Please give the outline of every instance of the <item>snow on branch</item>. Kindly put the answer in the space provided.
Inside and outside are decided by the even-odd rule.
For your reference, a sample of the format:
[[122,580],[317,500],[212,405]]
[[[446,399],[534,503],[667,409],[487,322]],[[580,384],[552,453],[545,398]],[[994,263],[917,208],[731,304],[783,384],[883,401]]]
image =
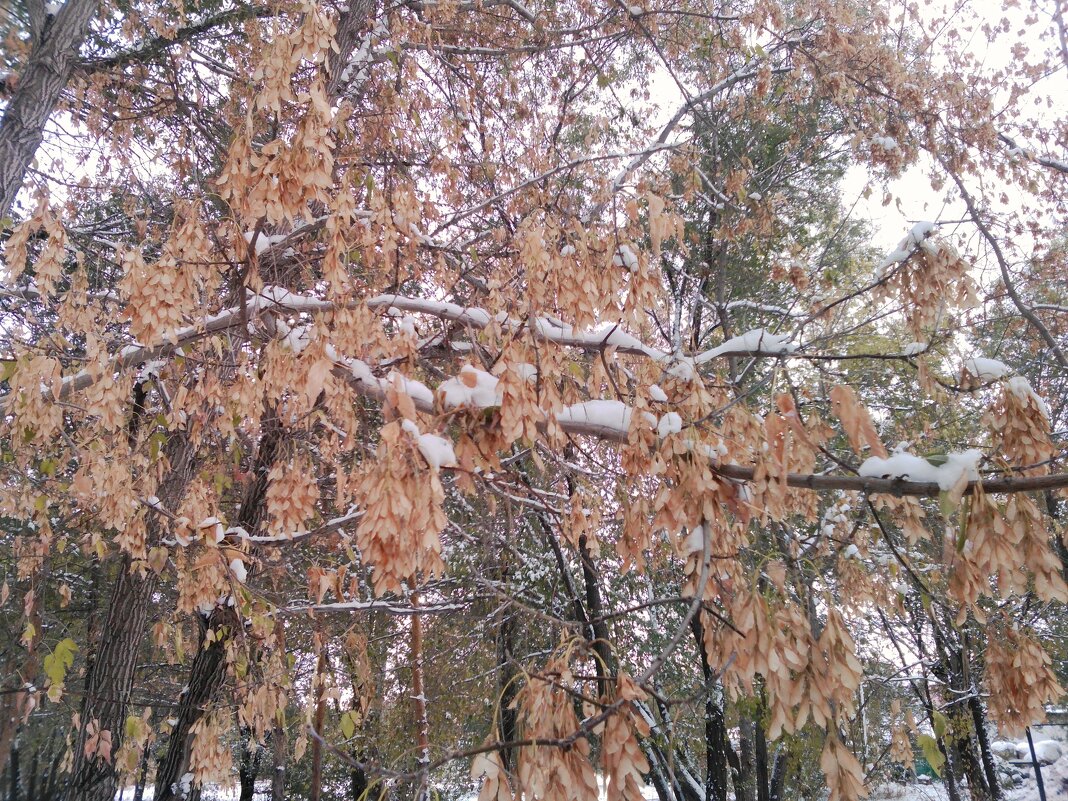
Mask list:
[[354,601],[281,608],[274,613],[281,615],[287,615],[307,613],[342,613],[365,612],[384,612],[391,615],[406,616],[441,613],[464,610],[466,606],[459,604],[447,604],[408,606],[380,600]]
[[[662,351],[646,346],[616,326],[593,332],[574,332],[569,325],[541,317],[527,324],[501,316],[493,317],[485,309],[391,294],[377,296],[365,302],[372,308],[393,308],[436,316],[482,329],[495,319],[505,326],[528,326],[539,339],[566,346],[591,349],[612,347],[621,352],[643,355],[666,364],[680,361]],[[116,370],[174,353],[183,343],[245,323],[247,313],[275,310],[298,312],[323,312],[336,308],[332,302],[274,287],[266,287],[259,294],[248,297],[245,311],[239,307],[229,308],[175,332],[167,344],[125,347],[113,364]],[[937,477],[896,476],[891,477],[790,474],[787,479],[788,486],[819,491],[842,490],[933,497],[943,491]],[[557,419],[564,432],[622,443],[627,441],[631,408],[617,400],[593,400],[566,408]],[[382,378],[374,376],[369,366],[358,360],[340,360],[334,353],[337,375],[351,382],[361,395],[384,401],[389,382],[396,380],[421,411],[435,413],[434,393],[422,383],[397,374]],[[779,357],[795,353],[796,347],[785,337],[756,328],[694,358],[682,357],[687,363],[703,363],[719,356],[738,354]],[[990,479],[981,482],[985,492],[1017,492],[1052,489],[1068,486],[1068,474]],[[55,395],[58,400],[94,384],[101,376],[84,370],[64,379]],[[752,481],[754,468],[716,463],[715,470],[728,479]],[[486,397],[471,398],[479,408],[490,408]],[[979,482],[971,481],[964,494],[972,493]],[[0,399],[0,414],[6,410],[8,398]]]
[[[972,451],[954,460],[954,466],[944,472],[897,470],[898,464],[891,465],[896,469],[878,472],[875,463],[869,464],[869,475],[788,474],[786,482],[789,487],[817,491],[843,490],[900,496],[937,497],[945,490],[943,486],[952,471],[957,481],[963,473],[969,480],[962,492],[969,496],[980,487],[987,493],[1010,493],[1036,491],[1068,487],[1068,473],[1039,476],[1010,476],[980,480],[971,468],[974,464]],[[564,432],[576,436],[587,436],[609,442],[623,444],[627,442],[633,409],[620,400],[596,399],[566,407],[557,414],[557,421]],[[690,449],[706,453],[716,473],[726,478],[743,482],[753,481],[755,468],[719,462],[719,451],[702,443],[689,442]],[[352,378],[352,371],[340,365],[337,374],[351,378],[358,393],[380,400],[385,399],[385,391],[379,383]],[[676,432],[670,412],[658,421],[647,415],[657,428],[662,421],[665,434]],[[413,398],[416,408],[427,413],[436,413],[435,405]]]
[[789,342],[789,336],[771,333],[763,329],[754,329],[743,334],[729,339],[717,347],[706,351],[694,357],[695,363],[702,364],[714,358],[722,356],[751,354],[755,355],[778,356],[788,355],[796,352],[796,346]]

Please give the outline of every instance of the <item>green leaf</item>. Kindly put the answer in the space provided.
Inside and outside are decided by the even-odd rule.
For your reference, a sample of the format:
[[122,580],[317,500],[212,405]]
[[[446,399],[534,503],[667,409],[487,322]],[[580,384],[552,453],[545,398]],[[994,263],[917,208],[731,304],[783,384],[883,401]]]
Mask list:
[[78,650],[77,644],[69,637],[57,643],[51,654],[45,656],[42,664],[50,685],[49,697],[53,700],[58,700],[66,674],[74,662],[74,655]]
[[948,519],[956,509],[956,505],[953,500],[949,491],[939,491],[939,503],[941,514]]
[[0,363],[0,381],[9,381],[15,374],[17,367],[17,361],[13,360],[2,360]]
[[126,719],[124,727],[125,735],[128,740],[139,740],[141,736],[143,728],[143,721],[138,717],[134,715],[129,715]]
[[919,744],[923,752],[924,757],[937,776],[941,777],[941,769],[945,762],[945,759],[938,747],[937,741],[932,737],[925,734],[920,734],[917,738]]
[[217,493],[221,494],[224,490],[229,488],[234,483],[230,475],[220,472],[215,472],[212,477],[213,483]]
[[164,444],[166,443],[167,438],[165,434],[161,432],[154,432],[150,438],[150,458],[153,462],[158,460]]
[[932,714],[932,721],[935,734],[940,738],[944,738],[948,729],[948,720],[942,713],[936,710]]
[[351,711],[346,711],[341,717],[340,723],[343,735],[347,739],[351,738],[355,731],[355,720]]

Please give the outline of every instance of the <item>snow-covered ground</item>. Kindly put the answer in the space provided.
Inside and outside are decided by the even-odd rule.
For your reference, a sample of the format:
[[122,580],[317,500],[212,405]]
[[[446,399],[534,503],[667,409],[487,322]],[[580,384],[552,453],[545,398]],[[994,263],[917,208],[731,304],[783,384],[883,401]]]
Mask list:
[[[1054,763],[1041,768],[1047,801],[1068,801],[1068,752]],[[1006,794],[1006,801],[1038,801],[1039,797],[1034,773],[1031,769],[1026,775],[1024,783],[1019,787],[1010,789]]]
[[[915,784],[905,785],[893,784],[877,788],[872,792],[871,801],[948,801],[948,795],[942,783],[933,783],[929,785]],[[1045,789],[1046,801],[1068,801],[1068,752],[1054,763],[1041,768]],[[1021,767],[1022,776],[1018,785],[1005,789],[1005,801],[1040,801],[1034,770],[1029,767]]]
[[[204,788],[201,795],[202,801],[237,801],[240,797],[240,787],[236,785],[228,788],[215,785],[209,785]],[[270,782],[258,782],[253,801],[267,801],[270,797]],[[136,787],[130,786],[122,789],[116,796],[115,801],[134,801]],[[154,794],[154,787],[150,786],[143,789],[142,801],[152,801]]]
[[[948,801],[948,795],[943,784],[939,782],[928,784],[913,783],[908,785],[890,784],[873,789],[869,801]],[[1045,787],[1046,801],[1068,801],[1068,746],[1054,763],[1041,767]],[[1013,772],[1017,777],[1017,784],[1005,789],[1005,801],[1040,801],[1034,770],[1029,766],[1020,766],[1014,771],[999,757],[998,766]],[[238,801],[239,787],[225,788],[214,786],[205,788],[202,797],[205,801]],[[269,797],[269,784],[258,783],[255,801],[266,801]],[[134,801],[134,787],[126,787],[117,795],[115,801]],[[642,796],[649,801],[655,801],[657,797],[655,790],[648,786]],[[143,795],[143,801],[151,801],[154,794],[152,787],[147,787]],[[600,788],[599,801],[606,801],[607,796],[603,781],[599,781]],[[477,801],[477,791],[462,797],[459,801]],[[1048,730],[1043,736],[1049,736]]]
[[[870,801],[948,801],[948,794],[940,781],[927,785],[916,783],[907,785],[889,784],[872,790]],[[1054,763],[1042,768],[1047,801],[1068,801],[1068,752]],[[1033,770],[1023,770],[1024,775],[1019,785],[1006,790],[1005,801],[1040,801]],[[202,798],[206,801],[238,801],[239,787],[228,788],[212,787],[205,789]],[[116,797],[116,801],[134,801],[134,787],[127,787]],[[263,793],[257,788],[256,801],[262,801],[269,797],[269,788],[265,788]],[[649,786],[643,796],[650,801],[658,798],[654,789]],[[143,799],[149,801],[153,798],[153,787],[145,788]],[[460,801],[475,801],[478,793],[472,793]],[[599,801],[605,801],[607,797],[602,783]]]

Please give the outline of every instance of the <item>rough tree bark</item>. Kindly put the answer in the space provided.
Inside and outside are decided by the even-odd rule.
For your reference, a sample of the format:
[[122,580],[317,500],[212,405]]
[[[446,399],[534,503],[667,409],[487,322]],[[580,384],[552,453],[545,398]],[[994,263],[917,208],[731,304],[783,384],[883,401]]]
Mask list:
[[[429,768],[430,756],[429,725],[427,715],[427,707],[423,674],[423,642],[422,615],[416,612],[411,619],[410,655],[412,679],[412,697],[413,715],[417,731],[418,764],[421,771],[425,771]],[[429,776],[424,772],[419,780],[419,784],[415,797],[416,801],[426,801],[430,796],[427,780]],[[417,608],[421,600],[414,579],[409,579],[411,591],[410,602],[413,608]]]
[[[286,731],[282,720],[277,719],[270,736],[272,750],[271,795],[272,801],[283,801],[285,793],[287,746]],[[275,626],[275,635],[276,647],[285,648],[285,628],[281,618],[277,618]]]
[[597,658],[596,671],[599,697],[607,698],[609,688],[614,686],[617,667],[610,643],[610,635],[606,621],[599,583],[599,575],[585,535],[581,535],[578,541],[586,594],[586,608],[594,637],[592,649]]
[[[510,742],[517,739],[517,711],[512,705],[519,688],[518,671],[514,662],[515,640],[515,627],[512,613],[507,609],[501,609],[497,614],[496,638],[497,666],[499,699],[499,737],[502,742]],[[513,748],[502,748],[500,755],[506,770],[511,771],[516,768]],[[497,577],[502,587],[507,586],[509,570],[502,553],[502,566]]]
[[770,801],[767,741],[763,727],[759,721],[754,721],[755,747],[754,751],[756,792],[757,801]]
[[[317,632],[314,642],[319,651],[313,688],[313,692],[316,698],[316,705],[313,725],[316,733],[322,734],[325,720],[326,706],[325,690],[326,658],[325,645]],[[312,772],[310,792],[310,801],[320,801],[322,793],[322,742],[316,737],[312,743]]]
[[754,724],[751,720],[744,718],[739,723],[739,769],[735,786],[736,798],[740,801],[755,801],[755,780],[753,775],[754,755]]
[[242,756],[239,771],[239,778],[240,792],[239,801],[253,801],[255,793],[255,785],[263,755],[263,748],[257,743],[248,741],[252,732],[246,728],[241,731],[247,742],[242,750]]
[[706,768],[705,793],[707,801],[726,801],[728,789],[728,757],[727,753],[730,748],[723,711],[713,695],[713,673],[708,663],[704,642],[704,628],[700,613],[690,621],[701,665],[705,688],[705,744]]
[[[23,183],[24,177],[43,139],[45,126],[69,81],[78,60],[78,54],[98,7],[98,0],[67,0],[56,15],[44,16],[28,62],[19,75],[17,87],[0,121],[0,217],[6,215]],[[32,3],[36,10],[42,3]]]
[[[17,733],[24,720],[33,709],[34,694],[29,688],[36,684],[40,667],[40,656],[38,649],[43,629],[40,613],[40,600],[36,597],[27,622],[34,626],[35,632],[27,644],[25,658],[20,665],[14,659],[6,666],[8,670],[7,675],[17,677],[20,687],[14,691],[0,694],[0,775],[4,770],[9,756],[13,758],[17,752],[15,748]],[[31,592],[37,593],[47,580],[50,563],[46,559],[42,564]]]
[[785,801],[785,784],[787,768],[789,761],[788,749],[781,743],[776,752],[774,760],[770,783],[770,797],[771,801]]
[[[225,657],[227,637],[216,637],[207,643],[202,636],[191,668],[187,685],[191,689],[181,697],[177,716],[178,722],[172,730],[166,754],[160,763],[157,773],[155,800],[166,801],[175,797],[172,787],[185,772],[189,761],[189,749],[192,743],[190,731],[213,701],[225,677],[226,664]],[[266,515],[266,495],[269,473],[282,448],[284,440],[280,422],[274,414],[267,417],[257,453],[251,482],[244,493],[236,525],[254,533]],[[202,631],[227,626],[231,635],[241,623],[234,609],[227,606],[218,606],[206,617],[200,617]]]
[[[201,718],[218,688],[216,678],[225,674],[225,647],[212,647],[219,641],[225,641],[229,636],[217,636],[208,647],[202,646],[209,630],[217,632],[225,626],[232,630],[241,623],[232,607],[216,607],[208,618],[201,618],[201,631],[200,644],[190,674],[190,683],[182,695],[177,714],[177,723],[172,730],[167,753],[157,768],[156,788],[154,798],[158,801],[169,801],[180,797],[179,786],[180,778],[188,771],[193,724]],[[194,787],[188,798],[199,797],[198,787]]]
[[[80,727],[73,752],[74,761],[64,797],[69,801],[111,801],[115,797],[117,780],[113,761],[86,757],[87,724],[95,721],[99,730],[111,732],[112,754],[116,753],[121,744],[128,705],[134,682],[137,659],[144,640],[152,598],[157,582],[153,571],[133,571],[133,559],[124,555],[119,566],[99,640],[86,676]],[[181,500],[191,478],[191,466],[194,449],[185,433],[172,434],[163,451],[170,468],[157,493],[163,508],[174,509]],[[148,540],[152,545],[161,537],[162,518],[151,514],[148,524]]]

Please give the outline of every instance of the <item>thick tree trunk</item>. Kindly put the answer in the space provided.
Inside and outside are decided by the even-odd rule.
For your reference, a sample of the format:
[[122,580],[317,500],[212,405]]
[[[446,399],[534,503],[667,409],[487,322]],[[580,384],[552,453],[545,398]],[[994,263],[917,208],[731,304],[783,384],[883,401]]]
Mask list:
[[[66,801],[111,801],[115,797],[117,780],[113,759],[90,758],[85,755],[88,724],[94,723],[99,731],[109,731],[112,745],[111,754],[117,753],[122,741],[128,705],[134,682],[137,659],[144,641],[156,578],[152,571],[132,572],[133,560],[124,555],[119,566],[99,641],[86,676],[80,727],[73,751],[74,762],[66,790]],[[184,434],[173,434],[164,449],[170,468],[157,493],[164,508],[174,509],[181,500],[190,479],[193,448]],[[149,516],[148,541],[153,545],[160,537],[161,525],[159,516]]]
[[257,743],[251,740],[251,732],[246,729],[242,733],[245,737],[245,745],[242,750],[242,756],[239,768],[240,796],[238,801],[253,801],[255,790],[255,783],[257,779],[264,749]]
[[[325,689],[326,654],[323,642],[316,636],[316,645],[319,650],[315,680],[313,684],[313,691],[316,697],[316,705],[313,724],[315,732],[321,736],[325,719],[326,706]],[[320,801],[322,790],[322,744],[319,739],[315,738],[312,743],[312,771],[310,793],[310,801]]]
[[170,801],[179,797],[178,786],[179,780],[188,770],[192,737],[191,728],[203,716],[224,680],[226,667],[226,637],[217,636],[205,646],[206,633],[209,629],[217,633],[224,626],[232,633],[241,622],[234,609],[228,606],[217,606],[206,619],[202,618],[202,634],[199,647],[190,672],[190,682],[186,691],[182,694],[176,716],[177,722],[171,732],[167,752],[157,769],[155,801]]
[[997,776],[996,769],[986,729],[985,715],[978,695],[973,693],[968,700],[968,704],[972,717],[977,746],[989,788],[991,801],[1001,801],[1003,794]]
[[604,609],[599,586],[599,574],[593,560],[585,535],[579,536],[579,549],[583,571],[586,597],[586,609],[594,637],[592,649],[597,658],[596,671],[599,697],[608,697],[608,690],[614,683],[617,668],[610,644],[610,636],[607,624],[604,618]]
[[[68,790],[69,801],[111,801],[115,794],[117,779],[111,758],[121,743],[127,708],[133,686],[137,661],[143,643],[152,596],[157,584],[155,574],[149,571],[144,574],[134,571],[132,559],[124,555],[119,566],[100,641],[91,670],[87,676],[80,731],[74,752],[74,765]],[[90,723],[99,731],[109,733],[112,745],[109,759],[86,757],[85,750]]]
[[728,789],[728,760],[727,753],[730,749],[723,712],[713,695],[713,674],[707,660],[707,655],[704,644],[704,629],[700,613],[691,619],[691,625],[700,662],[705,686],[705,745],[706,767],[705,792],[707,801],[726,801]]
[[[949,715],[953,730],[961,735],[956,738],[951,749],[955,754],[957,762],[968,785],[971,801],[993,801],[993,797],[981,759],[977,752],[976,743],[978,734],[970,731],[973,713],[966,707],[956,704]],[[933,639],[938,652],[944,679],[955,697],[962,698],[971,692],[971,683],[968,676],[968,656],[965,649],[967,644],[966,637],[960,644],[948,642],[939,628],[935,626]]]
[[45,126],[69,81],[77,61],[80,48],[98,8],[98,0],[65,0],[55,17],[47,16],[26,65],[19,75],[17,87],[0,121],[0,218],[7,214],[23,182],[26,172],[43,140]]
[[754,752],[756,795],[757,801],[770,801],[767,742],[763,728],[759,721],[754,721],[754,730],[755,747]]
[[41,595],[45,586],[49,584],[50,560],[46,557],[42,561],[29,591],[32,595],[32,602],[28,611],[27,622],[32,625],[35,632],[28,642],[22,664],[16,664],[10,675],[17,675],[22,687],[15,692],[0,694],[0,774],[2,774],[8,757],[16,755],[16,738],[19,729],[33,708],[34,693],[30,688],[37,683],[41,662],[38,648],[43,632],[43,623],[41,617]]
[[30,771],[27,779],[26,788],[26,798],[32,801],[37,797],[37,787],[39,775],[41,749],[36,747],[33,752],[30,767]]
[[286,764],[287,756],[287,741],[285,727],[276,724],[271,733],[272,753],[272,774],[271,778],[272,784],[271,797],[272,801],[284,801],[285,797]]
[[10,750],[9,766],[9,790],[8,797],[9,801],[18,801],[21,778],[20,773],[20,753],[18,735],[16,732],[16,736],[12,739]]
[[[514,623],[509,610],[502,610],[499,614],[496,642],[497,651],[499,695],[500,699],[499,734],[502,742],[509,742],[517,739],[517,711],[512,705],[519,688],[518,672],[513,662],[515,630]],[[512,771],[515,767],[513,749],[501,749],[501,758],[506,770]]]
[[736,798],[740,801],[755,801],[755,784],[753,772],[754,759],[753,736],[755,725],[752,721],[744,719],[740,722],[739,753],[739,767],[735,789]]
[[787,767],[789,762],[788,755],[788,750],[785,745],[780,745],[776,752],[770,782],[770,801],[786,801],[784,796]]
[[[209,643],[202,636],[191,668],[187,685],[191,689],[183,695],[179,705],[178,724],[172,729],[167,751],[157,771],[155,801],[166,801],[174,797],[172,786],[186,771],[192,739],[189,731],[211,704],[225,677],[226,638],[215,638]],[[264,432],[261,438],[255,461],[252,480],[245,490],[236,524],[251,533],[255,531],[267,514],[265,503],[269,472],[283,444],[281,423],[273,413],[268,412],[264,421]],[[206,619],[200,618],[203,626],[217,631],[220,626],[226,626],[233,633],[241,622],[233,607],[217,606]]]

